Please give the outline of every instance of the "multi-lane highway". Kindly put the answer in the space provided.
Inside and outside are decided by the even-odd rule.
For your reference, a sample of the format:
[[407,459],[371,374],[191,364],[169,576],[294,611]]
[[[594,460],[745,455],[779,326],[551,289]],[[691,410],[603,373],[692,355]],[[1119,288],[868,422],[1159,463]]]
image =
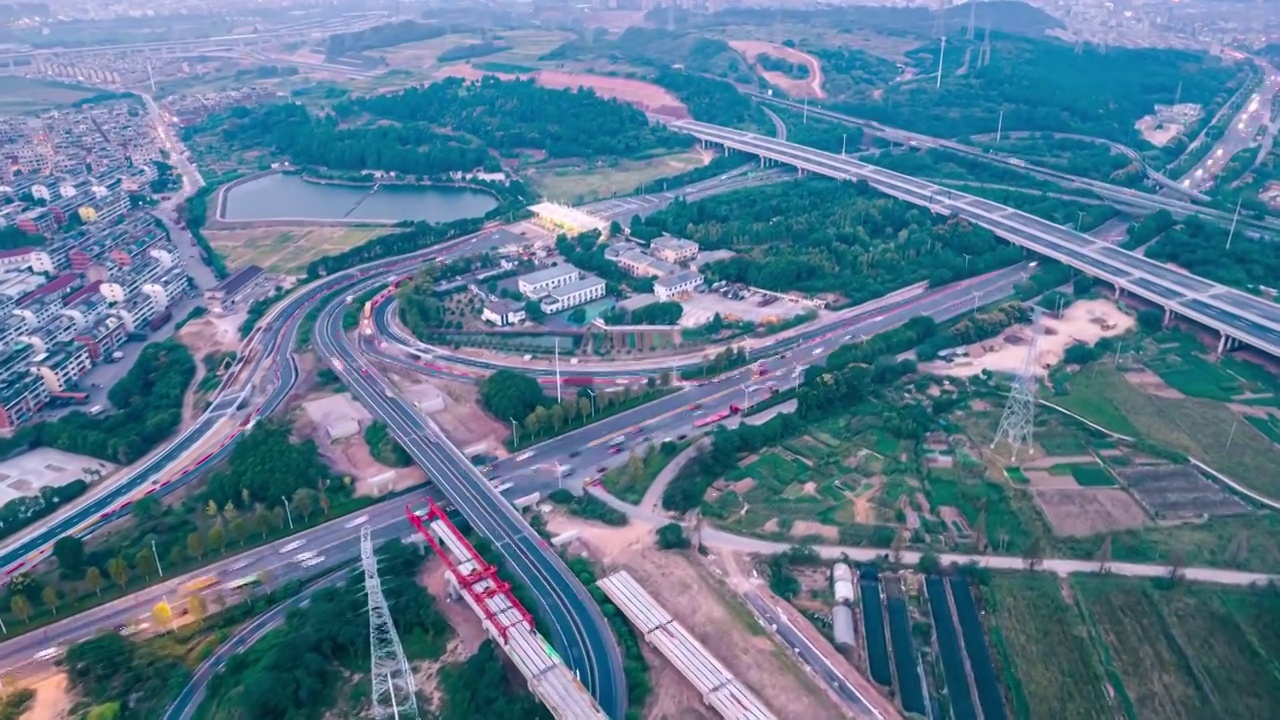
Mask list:
[[321,311],[313,341],[319,354],[327,360],[364,407],[387,424],[392,433],[438,489],[448,496],[474,529],[491,540],[505,561],[503,571],[515,573],[540,602],[539,613],[546,621],[553,645],[610,717],[622,717],[627,706],[621,651],[598,605],[559,557],[428,418],[421,415],[358,352],[341,327],[344,304],[335,301]]
[[849,158],[751,133],[688,120],[670,121],[668,126],[709,142],[831,177],[850,180],[864,180],[885,193],[939,212],[959,215],[1022,247],[1072,266],[1189,319],[1219,331],[1223,336],[1222,350],[1235,340],[1280,358],[1280,306],[1165,265],[1031,215],[996,203]]

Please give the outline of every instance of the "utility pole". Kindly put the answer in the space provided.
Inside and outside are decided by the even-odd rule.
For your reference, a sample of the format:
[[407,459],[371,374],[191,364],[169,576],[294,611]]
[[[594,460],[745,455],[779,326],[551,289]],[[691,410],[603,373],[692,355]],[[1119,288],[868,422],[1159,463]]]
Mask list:
[[291,531],[294,530],[294,524],[291,517],[291,513],[290,504],[287,498],[283,494],[281,498],[284,503],[288,520],[288,524]]
[[842,134],[842,145],[841,156],[842,158],[846,156],[847,138],[847,133]]
[[1238,419],[1234,420],[1230,430],[1228,439],[1225,446],[1224,451],[1229,451],[1234,435],[1234,433],[1238,424]]
[[518,424],[514,418],[509,418],[511,422],[513,430],[513,437],[515,446],[518,447],[519,443]]
[[996,137],[996,142],[997,144],[1001,143],[1003,120],[1004,110],[1002,108],[999,113],[997,130]]
[[943,69],[943,65],[945,54],[946,36],[942,36],[940,42],[940,52],[935,89],[939,89],[941,82]]
[[1238,200],[1236,209],[1235,210],[1232,223],[1230,227],[1229,234],[1226,243],[1225,249],[1229,250],[1236,227],[1241,207],[1243,196],[1241,196]]
[[155,540],[152,540],[150,544],[153,552],[153,556],[156,563],[159,577],[163,579],[163,572],[157,549]]
[[368,606],[371,650],[372,716],[378,719],[388,718],[417,720],[419,716],[415,695],[416,691],[413,674],[405,655],[381,587],[369,526],[365,525],[361,530],[361,555]]
[[556,381],[557,401],[558,403],[562,402],[562,394],[558,347],[559,347],[559,337],[555,337],[555,373]]
[[584,388],[589,395],[591,399],[592,417],[594,420],[596,413],[596,393],[592,389],[588,388]]
[[807,125],[807,97],[805,97],[803,101],[803,105],[802,124]]
[[1083,210],[1079,210],[1078,213],[1077,228],[1077,232],[1080,232],[1081,230],[1083,218],[1085,216],[1085,212]]

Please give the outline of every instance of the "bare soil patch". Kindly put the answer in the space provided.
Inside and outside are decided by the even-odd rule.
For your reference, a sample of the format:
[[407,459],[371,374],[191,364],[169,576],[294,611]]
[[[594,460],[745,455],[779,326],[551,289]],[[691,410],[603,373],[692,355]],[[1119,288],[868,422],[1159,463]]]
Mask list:
[[[1078,342],[1092,345],[1102,338],[1123,335],[1136,325],[1135,317],[1125,314],[1110,300],[1085,300],[1076,302],[1064,309],[1061,319],[1047,316],[1042,319],[1042,331],[1036,347],[1035,370],[1045,376],[1049,369],[1060,363],[1066,348]],[[930,372],[966,377],[978,375],[984,370],[1007,374],[1020,372],[1025,365],[1031,331],[1030,326],[1015,326],[1007,330],[998,338],[968,347],[969,357],[950,364],[943,362],[924,363],[923,368]]]
[[421,663],[415,669],[415,678],[418,692],[427,699],[432,709],[438,709],[443,697],[437,683],[439,670],[447,665],[463,661],[475,653],[486,638],[487,634],[480,620],[471,610],[462,599],[450,600],[447,570],[444,564],[428,554],[428,560],[420,567],[416,582],[435,598],[435,606],[445,617],[457,635],[450,641],[444,654],[435,661]]
[[792,537],[819,536],[831,542],[836,542],[838,539],[838,528],[821,523],[805,520],[794,520],[789,533]]
[[669,91],[655,84],[636,79],[552,70],[544,70],[519,75],[482,71],[468,64],[455,64],[443,67],[436,73],[438,77],[454,76],[472,80],[488,75],[495,75],[505,79],[532,78],[541,86],[554,89],[576,89],[580,87],[590,88],[602,97],[611,98],[633,104],[648,112],[683,119],[690,117],[687,107]]
[[1184,394],[1170,386],[1155,372],[1145,369],[1137,369],[1122,373],[1125,380],[1147,393],[1159,397],[1174,399],[1185,398]]
[[1082,489],[1040,489],[1033,491],[1037,501],[1054,530],[1055,535],[1074,537],[1138,528],[1149,524],[1149,518],[1138,503],[1126,491],[1114,488],[1098,489]]
[[[809,97],[821,99],[826,97],[823,87],[823,76],[820,62],[814,57],[797,49],[769,42],[756,40],[735,40],[729,42],[730,46],[742,54],[754,67],[755,71],[772,84],[782,89],[793,97]],[[762,53],[807,66],[810,72],[808,79],[795,79],[778,72],[767,71],[757,64],[757,59]]]
[[68,689],[67,677],[65,673],[59,673],[30,686],[37,693],[27,712],[22,716],[22,720],[66,720],[71,717],[70,713],[74,700]]
[[[330,440],[325,429],[325,417],[311,412],[300,412],[295,415],[295,433],[302,437],[310,437],[316,442],[319,452],[329,466],[338,473],[353,478],[354,492],[358,495],[375,497],[424,483],[427,479],[425,471],[416,465],[403,468],[390,468],[374,459],[368,446],[363,437],[363,430],[369,421],[367,413],[363,408],[356,406],[346,413],[347,417],[355,418],[361,425],[361,431],[346,437]],[[331,396],[328,400],[340,402],[330,403],[340,411],[342,396]],[[345,397],[347,403],[355,404],[350,398]],[[312,404],[313,409],[319,406]]]
[[[657,550],[646,527],[642,541],[617,546],[615,554],[604,563],[608,569],[626,568],[644,588],[721,662],[760,697],[780,717],[831,720],[844,717],[825,693],[758,624],[745,604],[724,581],[691,554]],[[628,533],[628,528],[605,531],[599,526],[562,517],[548,518],[548,528],[557,533],[578,528],[585,545],[596,546],[603,531],[611,534]],[[683,690],[671,690],[656,683],[650,706],[658,708],[679,707],[701,708],[701,703],[680,704],[692,687],[672,669],[671,679],[678,677]],[[703,716],[646,714],[646,717],[690,718]],[[665,659],[657,659],[657,665],[666,665]],[[664,697],[669,692],[681,694]],[[632,537],[641,538],[630,530]]]
[[465,452],[474,454],[472,449],[480,445],[485,445],[485,452],[504,457],[507,453],[502,443],[510,431],[509,425],[495,420],[481,410],[478,398],[478,389],[473,385],[438,378],[408,377],[384,367],[395,384],[410,398],[417,403],[419,411],[425,413],[439,426],[449,440]]

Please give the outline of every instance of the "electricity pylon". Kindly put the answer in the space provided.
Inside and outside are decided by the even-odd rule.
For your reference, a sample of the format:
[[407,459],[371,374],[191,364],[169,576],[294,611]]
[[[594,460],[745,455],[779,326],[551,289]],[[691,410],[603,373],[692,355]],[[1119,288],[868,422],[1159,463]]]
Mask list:
[[1040,332],[1040,320],[1038,312],[1033,309],[1032,332],[1024,366],[1014,380],[1009,397],[991,447],[993,449],[1002,438],[1007,441],[1011,449],[1010,460],[1016,460],[1019,449],[1024,445],[1034,454],[1033,438],[1037,380],[1035,363]]
[[368,605],[371,647],[372,711],[375,719],[390,718],[394,720],[418,720],[419,716],[416,701],[416,692],[412,671],[405,656],[382,590],[377,569],[377,560],[373,550],[370,529],[366,524],[361,530],[361,555]]

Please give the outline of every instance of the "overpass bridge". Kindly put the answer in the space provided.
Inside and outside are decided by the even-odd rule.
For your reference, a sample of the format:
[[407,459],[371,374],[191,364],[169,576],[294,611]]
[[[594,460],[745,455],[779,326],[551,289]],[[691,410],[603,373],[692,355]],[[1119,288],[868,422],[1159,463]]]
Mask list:
[[449,582],[478,616],[493,641],[504,650],[526,681],[529,688],[558,720],[608,720],[606,715],[592,696],[545,639],[539,634],[529,613],[512,594],[510,586],[498,577],[496,568],[482,558],[434,501],[428,499],[426,511],[414,511],[411,505],[406,508],[408,519],[447,567]]
[[[915,147],[937,148],[1009,166],[1028,173],[1090,191],[1106,199],[1118,207],[1146,211],[1166,210],[1178,217],[1196,214],[1224,223],[1235,221],[1233,213],[1195,204],[1178,198],[1144,192],[1033,165],[1013,156],[987,151],[960,143],[887,126],[871,121],[756,93],[750,93],[757,99],[777,105],[803,111],[814,116],[859,127],[869,134],[894,142]],[[1164,189],[1203,201],[1210,199],[1206,196],[1190,189],[1144,165],[1149,177]],[[1280,229],[1280,221],[1273,218],[1257,218],[1240,216],[1238,222],[1239,226],[1274,231]],[[1108,141],[1101,141],[1117,149],[1124,148],[1130,157],[1137,152],[1122,145]],[[1087,136],[1072,136],[1083,139]]]
[[1222,353],[1242,343],[1280,358],[1280,305],[1270,302],[1165,265],[1075,231],[1000,204],[850,158],[752,133],[689,120],[668,121],[669,128],[689,134],[708,144],[755,155],[765,162],[776,162],[841,180],[863,180],[882,192],[938,213],[960,216],[1023,248],[1076,268],[1114,285],[1118,292],[1128,291],[1165,309],[1166,321],[1176,314],[1218,331],[1221,337],[1218,349]]

